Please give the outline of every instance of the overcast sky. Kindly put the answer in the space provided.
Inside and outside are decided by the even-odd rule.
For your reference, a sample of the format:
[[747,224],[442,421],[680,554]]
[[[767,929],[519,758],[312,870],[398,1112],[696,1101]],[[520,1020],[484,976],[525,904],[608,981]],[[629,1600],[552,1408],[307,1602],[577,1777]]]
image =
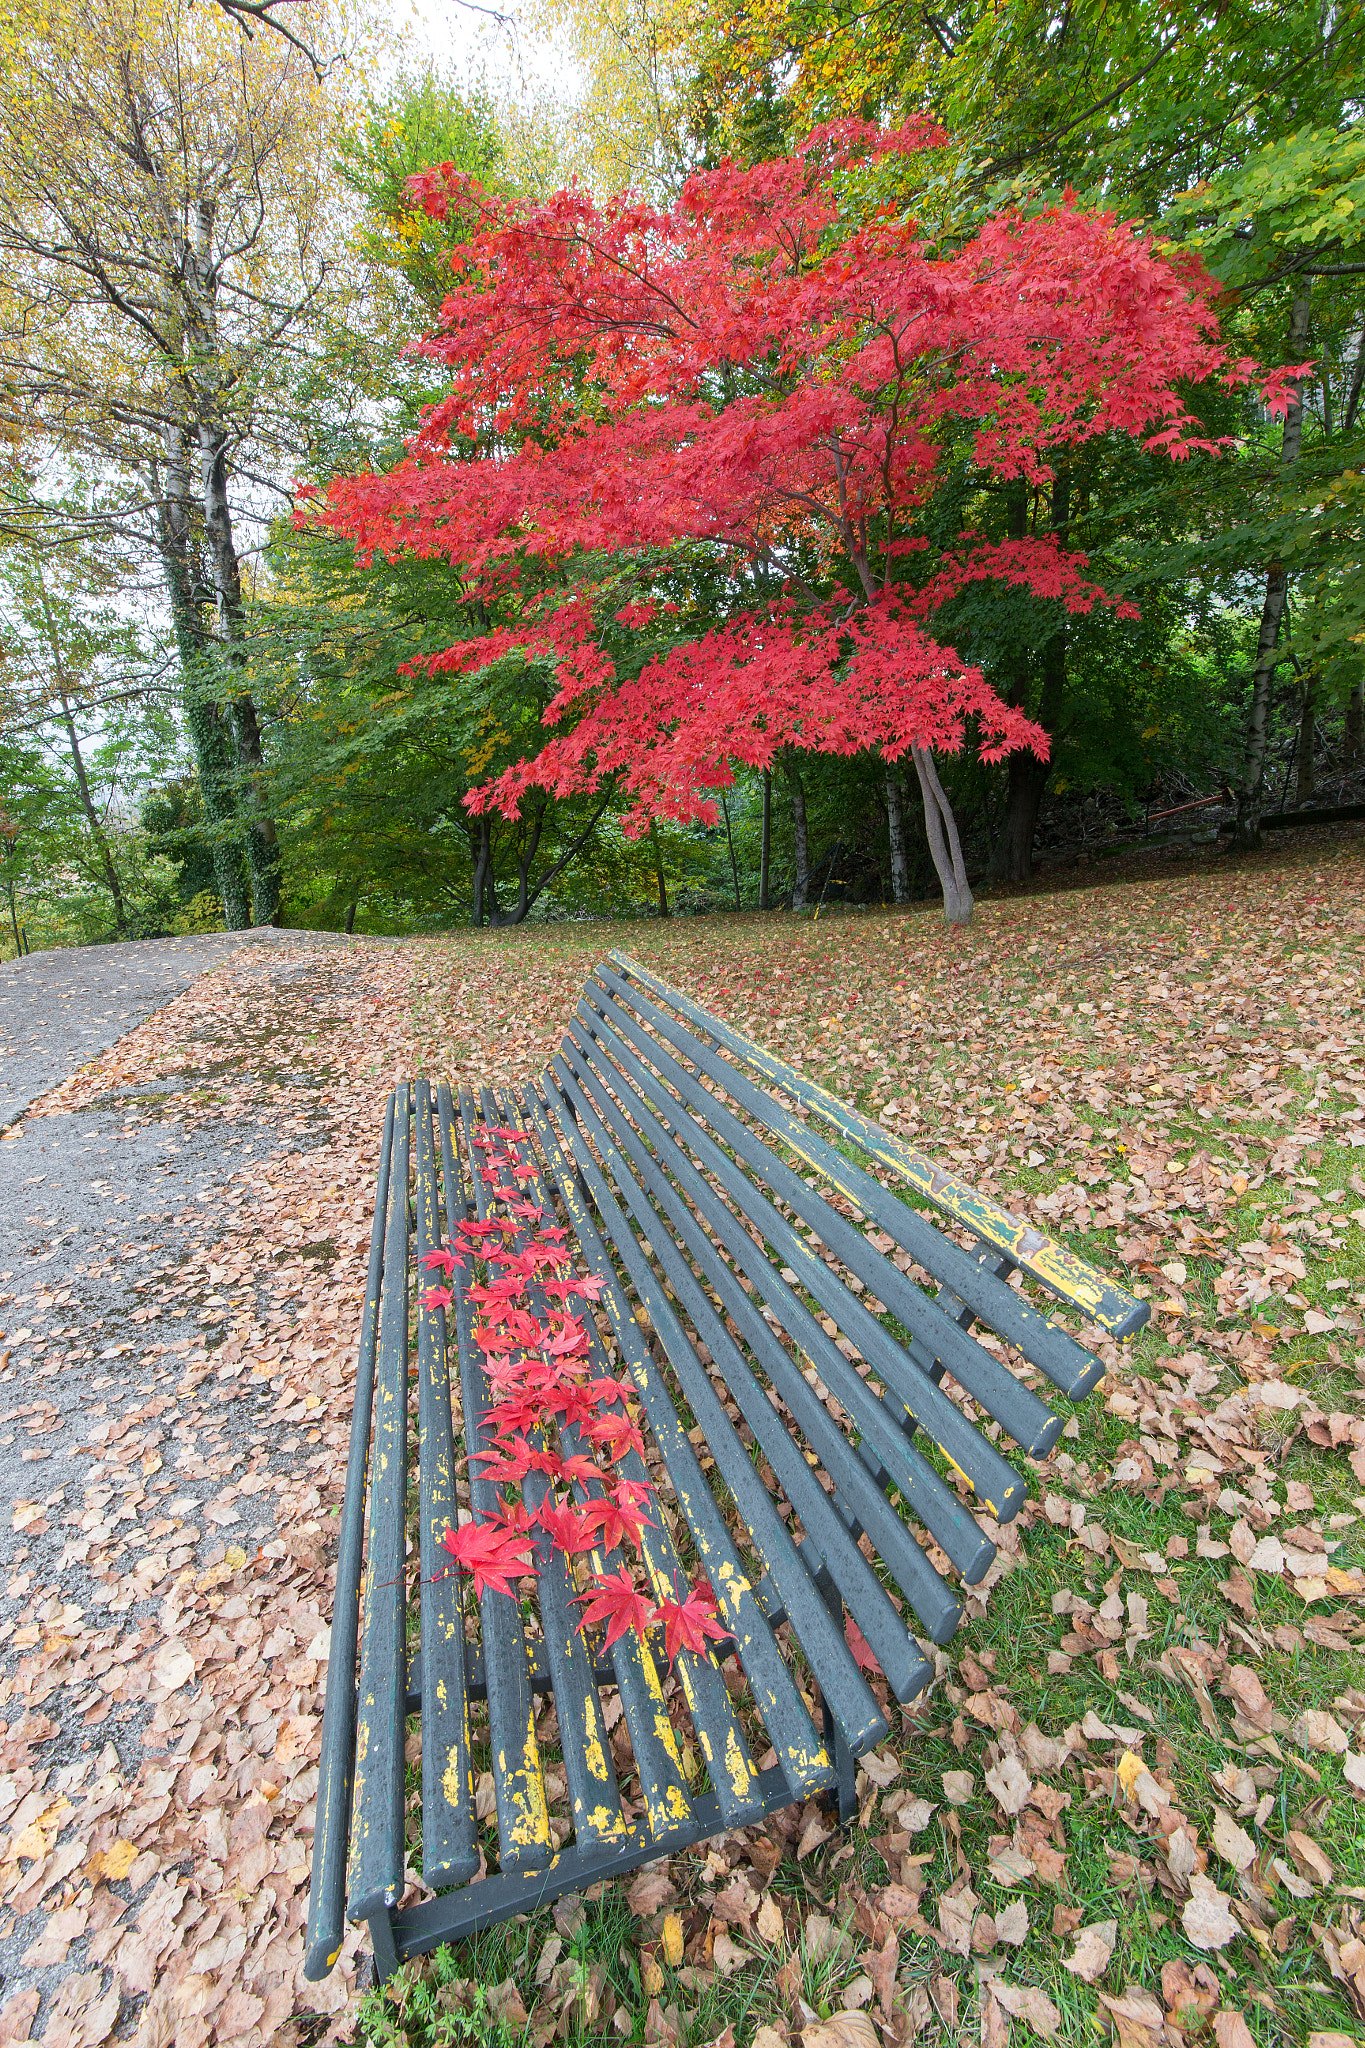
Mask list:
[[548,88],[557,97],[573,99],[578,84],[577,67],[553,39],[544,39],[529,31],[513,6],[506,7],[507,25],[500,25],[484,12],[454,0],[393,0],[395,21],[407,27],[416,51],[432,58],[441,69],[449,68],[474,80],[482,78],[495,95],[542,94]]

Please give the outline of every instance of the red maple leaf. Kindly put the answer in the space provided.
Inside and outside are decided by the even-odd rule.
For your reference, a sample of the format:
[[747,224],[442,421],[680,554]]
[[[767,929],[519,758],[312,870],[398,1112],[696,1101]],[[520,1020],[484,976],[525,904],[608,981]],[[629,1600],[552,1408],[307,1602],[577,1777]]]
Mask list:
[[541,1346],[551,1358],[568,1360],[586,1354],[589,1347],[587,1331],[582,1323],[575,1318],[565,1317],[560,1326]]
[[604,1415],[582,1423],[582,1434],[595,1442],[609,1446],[614,1457],[622,1456],[621,1446],[634,1449],[643,1456],[645,1447],[643,1438],[637,1426],[624,1416]]
[[591,1592],[576,1597],[587,1604],[579,1625],[580,1629],[603,1621],[608,1626],[604,1645],[608,1648],[632,1628],[643,1638],[651,1616],[650,1603],[639,1591],[624,1565],[615,1573],[598,1575]]
[[428,1271],[440,1269],[449,1277],[458,1261],[453,1253],[448,1248],[440,1247],[429,1251],[422,1255],[420,1262]]
[[428,1310],[451,1307],[454,1298],[449,1287],[437,1285],[427,1288],[420,1294],[420,1306]]
[[472,1575],[477,1596],[491,1590],[516,1597],[512,1578],[530,1570],[531,1545],[527,1534],[509,1529],[502,1519],[466,1524],[457,1530],[448,1527],[442,1538],[443,1547]]
[[615,1548],[628,1539],[638,1547],[643,1526],[654,1526],[653,1520],[631,1504],[622,1504],[613,1498],[595,1500],[588,1505],[584,1512],[600,1530],[602,1547],[607,1550]]
[[566,1504],[556,1504],[548,1494],[539,1511],[538,1518],[541,1525],[549,1534],[554,1545],[569,1556],[591,1550],[597,1540],[594,1525],[589,1515]]
[[475,1451],[470,1455],[480,1462],[480,1476],[493,1481],[497,1484],[518,1485],[530,1468],[530,1456],[524,1441],[515,1441],[510,1448],[500,1445],[496,1449]]
[[717,1601],[707,1581],[701,1577],[694,1582],[685,1600],[664,1599],[651,1614],[651,1624],[661,1623],[664,1627],[667,1656],[671,1662],[684,1647],[695,1653],[704,1653],[707,1639],[722,1640],[730,1633],[717,1617]]

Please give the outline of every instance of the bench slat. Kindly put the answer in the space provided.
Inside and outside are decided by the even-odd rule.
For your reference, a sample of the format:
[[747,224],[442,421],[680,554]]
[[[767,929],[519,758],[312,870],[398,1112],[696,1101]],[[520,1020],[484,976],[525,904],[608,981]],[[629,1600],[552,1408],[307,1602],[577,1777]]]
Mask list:
[[[550,1102],[613,1246],[684,1390],[713,1457],[849,1746],[858,1751],[884,1734],[886,1722],[768,1493],[764,1488],[618,1205],[548,1075]],[[637,1320],[613,1274],[610,1283],[612,1316],[679,1501],[716,1594],[724,1604],[737,1572],[749,1584],[684,1428],[646,1347],[639,1339]],[[786,1744],[792,1768],[822,1770],[829,1761],[812,1725],[809,1745],[804,1730]],[[784,1665],[779,1664],[792,1694],[797,1690]],[[739,1639],[738,1615],[726,1613]],[[770,1724],[775,1750],[784,1753]],[[800,1718],[810,1725],[803,1705]],[[626,1345],[633,1338],[634,1358]]]
[[[875,1222],[935,1278],[959,1296],[958,1308],[970,1304],[976,1318],[1018,1349],[1073,1401],[1083,1398],[1103,1375],[1103,1365],[1067,1332],[1054,1325],[995,1274],[875,1178],[781,1106],[729,1062],[717,1058],[697,1037],[680,1029],[671,1035],[673,1043],[724,1087],[745,1111]],[[608,976],[603,979],[622,996],[630,996],[627,982]]]
[[[1002,1428],[1033,1457],[1045,1456],[1060,1436],[1062,1422],[1039,1396],[1016,1380],[1006,1366],[985,1350],[933,1300],[871,1246],[859,1230],[834,1209],[701,1084],[701,1079],[661,1052],[609,992],[603,1008],[639,1051],[667,1074],[690,1109],[730,1144],[752,1173],[809,1225],[849,1270],[874,1291],[918,1343],[910,1356],[940,1362]],[[745,1085],[727,1064],[693,1040],[678,1048],[725,1088]],[[641,996],[632,997],[642,1016],[676,1045],[682,1034],[662,1010]]]
[[[836,1506],[842,1501],[869,1533],[878,1552],[935,1642],[947,1642],[960,1622],[961,1605],[932,1565],[872,1474],[875,1469],[851,1449],[830,1414],[779,1341],[697,1218],[730,1248],[744,1273],[768,1263],[710,1186],[667,1136],[641,1096],[631,1096],[630,1113],[655,1149],[651,1155],[584,1060],[571,1065],[587,1095],[629,1152],[637,1171],[673,1223],[834,1482]],[[858,1428],[871,1428],[893,1457],[897,1440],[905,1447],[898,1425],[807,1311],[803,1311],[822,1360],[830,1364]],[[922,1674],[912,1679],[914,1697],[932,1675],[932,1668],[921,1659]],[[995,1548],[976,1531],[985,1554],[977,1575],[984,1574]],[[675,1188],[658,1163],[665,1155]],[[825,1358],[831,1352],[841,1371]]]
[[[422,1695],[422,1858],[424,1879],[432,1886],[464,1882],[479,1869],[475,1835],[474,1788],[465,1679],[466,1650],[461,1576],[441,1542],[445,1530],[456,1523],[455,1459],[444,1310],[419,1305],[417,1342],[419,1385],[419,1451]],[[430,1093],[425,1079],[416,1082],[414,1166],[414,1202],[419,1283],[425,1288],[433,1279],[421,1262],[442,1240]]]
[[[517,1599],[487,1588],[479,1600],[501,1862],[505,1868],[541,1869],[553,1854],[542,1765],[537,1738],[524,1630]],[[457,1296],[459,1354],[471,1502],[477,1520],[498,1511],[498,1488],[483,1475],[474,1453],[492,1447],[492,1433],[485,1422],[490,1400],[488,1383],[473,1335],[473,1309],[462,1286]],[[472,1159],[471,1129],[479,1119],[469,1090],[461,1088],[458,1107],[466,1160]],[[472,1183],[478,1219],[487,1219],[488,1201],[481,1181]]]
[[547,1108],[535,1092],[528,1089],[525,1104],[586,1263],[603,1281],[602,1296],[624,1364],[634,1380],[674,1488],[680,1512],[700,1553],[793,1798],[801,1799],[830,1783],[833,1766],[774,1638],[691,1445],[655,1369],[632,1308],[578,1184],[579,1171],[613,1241],[632,1233],[569,1123],[562,1143],[549,1121]]
[[[556,1703],[562,1761],[577,1841],[586,1849],[595,1844],[604,1848],[624,1840],[626,1832],[601,1703],[594,1679],[592,1655],[577,1625],[579,1616],[563,1553],[555,1550],[547,1533],[540,1529],[535,1539],[534,1560],[545,1657]],[[466,1156],[481,1212],[491,1206],[486,1156],[472,1146]],[[550,1488],[544,1474],[529,1473],[522,1483],[523,1500],[530,1513],[538,1510]],[[484,1091],[481,1111],[489,1127],[505,1123],[488,1091]],[[527,1289],[532,1313],[544,1317],[545,1296],[533,1285]],[[511,1170],[504,1143],[494,1147],[506,1170],[499,1177],[501,1184],[510,1184]],[[524,1251],[530,1234],[523,1227],[512,1240],[515,1251]],[[543,1431],[531,1438],[532,1446],[545,1447]]]
[[[719,1369],[726,1386],[773,1469],[773,1473],[836,1582],[899,1700],[909,1702],[929,1683],[934,1673],[806,1459],[805,1453],[754,1377],[717,1311],[692,1273],[689,1252],[683,1253],[588,1102],[559,1059],[555,1063],[582,1127],[597,1149],[663,1269],[663,1275]],[[867,1477],[844,1437],[797,1373],[789,1372],[802,1390],[811,1444],[836,1487]],[[769,1376],[791,1366],[776,1339],[731,1275],[732,1315]],[[696,1416],[706,1426],[703,1407],[721,1407],[705,1369],[689,1343],[685,1358],[671,1362]],[[881,1495],[864,1501],[868,1514],[898,1525],[889,1538],[893,1560],[904,1548],[918,1548]],[[748,1484],[766,1494],[743,1445],[726,1440],[732,1459],[744,1462]],[[655,1169],[641,1161],[637,1141],[629,1147],[655,1191],[663,1195]],[[715,1435],[707,1428],[708,1444],[720,1464]],[[947,1596],[955,1626],[958,1604]],[[726,1417],[717,1427],[734,1433]],[[692,1218],[688,1238],[698,1234]]]
[[353,1783],[356,1727],[356,1664],[360,1616],[366,1488],[389,1185],[395,1120],[395,1096],[390,1094],[384,1119],[355,1384],[354,1403],[338,1547],[312,1855],[304,1969],[308,1981],[321,1981],[335,1964],[344,1937],[347,1854]]
[[352,1920],[368,1917],[397,1902],[403,1890],[405,1839],[404,1798],[406,1687],[405,1507],[406,1503],[407,1430],[409,1089],[405,1083],[396,1092],[392,1160],[384,1254],[370,1484],[365,1611],[358,1704],[348,1914]]
[[[801,1285],[826,1311],[884,1381],[915,1425],[923,1429],[952,1466],[959,1471],[999,1522],[1011,1520],[1026,1496],[1026,1484],[997,1450],[978,1433],[949,1398],[864,1305],[688,1111],[634,1055],[632,1049],[592,1008],[579,1018],[587,1031],[637,1077],[669,1129],[707,1161],[744,1214],[759,1226],[766,1242],[779,1250]],[[660,1048],[651,1049],[665,1079],[688,1081],[681,1068]],[[808,1191],[791,1175],[804,1196]]]
[[1150,1308],[1080,1258],[846,1104],[722,1020],[716,1018],[621,951],[614,948],[609,959],[623,973],[711,1035],[768,1080],[817,1113],[946,1214],[995,1247],[1057,1297],[1068,1302],[1118,1340],[1134,1335],[1149,1320]]

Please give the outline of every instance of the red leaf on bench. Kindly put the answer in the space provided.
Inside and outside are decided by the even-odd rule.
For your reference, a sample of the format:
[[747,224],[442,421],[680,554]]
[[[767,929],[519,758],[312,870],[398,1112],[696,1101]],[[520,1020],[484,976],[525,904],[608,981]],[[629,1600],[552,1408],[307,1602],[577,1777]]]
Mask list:
[[458,1262],[455,1255],[447,1248],[442,1247],[424,1253],[419,1263],[429,1271],[439,1269],[449,1278]]
[[598,1539],[593,1520],[589,1513],[578,1511],[567,1505],[555,1505],[551,1496],[547,1496],[539,1510],[538,1519],[556,1547],[569,1556],[591,1550]]
[[576,1318],[566,1317],[561,1328],[552,1335],[542,1347],[550,1358],[557,1359],[569,1359],[586,1355],[588,1351],[588,1336],[584,1325]]
[[481,1462],[481,1476],[497,1484],[518,1485],[530,1467],[530,1457],[524,1442],[513,1446],[510,1456],[500,1449],[471,1453]]
[[608,1550],[617,1547],[628,1539],[638,1546],[643,1526],[656,1526],[650,1517],[643,1515],[638,1508],[628,1504],[624,1505],[613,1499],[599,1499],[591,1503],[584,1512],[600,1529],[603,1546]]
[[451,1307],[453,1300],[452,1290],[444,1286],[434,1286],[423,1291],[420,1297],[420,1304],[423,1309],[432,1310]]
[[623,1566],[618,1572],[598,1576],[593,1591],[575,1597],[587,1604],[579,1626],[580,1630],[598,1622],[607,1623],[605,1643],[607,1648],[632,1628],[643,1638],[651,1617],[650,1603],[639,1591],[627,1570]]
[[469,1523],[457,1530],[447,1528],[442,1538],[443,1547],[473,1576],[476,1593],[480,1598],[487,1589],[516,1597],[510,1575],[519,1576],[530,1570],[531,1544],[527,1534],[509,1529],[503,1520],[490,1520],[480,1524]]
[[664,1624],[667,1656],[673,1661],[682,1647],[699,1654],[704,1652],[707,1638],[723,1639],[729,1631],[717,1618],[717,1603],[711,1588],[704,1579],[697,1579],[684,1601],[664,1600],[656,1608],[650,1620]]
[[583,1434],[593,1441],[611,1446],[615,1456],[621,1456],[619,1446],[623,1444],[643,1455],[646,1447],[639,1428],[623,1416],[598,1416],[582,1425]]

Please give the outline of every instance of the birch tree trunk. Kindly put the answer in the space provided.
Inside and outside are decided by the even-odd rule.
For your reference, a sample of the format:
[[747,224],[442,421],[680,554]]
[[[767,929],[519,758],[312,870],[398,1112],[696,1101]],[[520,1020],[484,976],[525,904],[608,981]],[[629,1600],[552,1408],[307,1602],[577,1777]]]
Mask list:
[[[1268,569],[1260,623],[1242,764],[1238,783],[1234,851],[1250,851],[1261,845],[1260,818],[1273,679],[1279,660],[1278,645],[1289,585],[1288,571],[1283,563],[1276,561]],[[1290,360],[1301,359],[1308,335],[1311,309],[1311,284],[1303,279],[1291,305],[1288,344]],[[1303,418],[1302,392],[1300,388],[1289,407],[1283,429],[1281,464],[1287,468],[1297,462],[1301,447]]]

